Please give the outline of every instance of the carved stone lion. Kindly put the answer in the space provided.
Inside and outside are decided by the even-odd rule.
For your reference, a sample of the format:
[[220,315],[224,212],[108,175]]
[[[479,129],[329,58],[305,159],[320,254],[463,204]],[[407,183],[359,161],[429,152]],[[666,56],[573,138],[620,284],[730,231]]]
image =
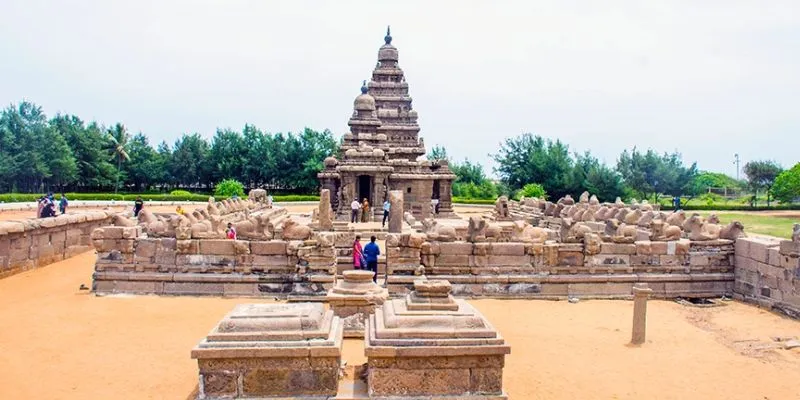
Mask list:
[[283,224],[282,231],[282,240],[306,240],[311,238],[313,232],[311,228],[307,226],[299,224],[290,217],[285,220]]
[[723,239],[735,240],[739,238],[745,236],[744,227],[742,223],[738,221],[734,221],[721,228],[719,235],[720,238]]
[[467,242],[481,242],[486,240],[486,229],[487,225],[486,221],[482,218],[473,216],[474,217],[470,217],[468,225],[468,233]]
[[695,214],[684,222],[684,229],[688,234],[688,239],[696,241],[705,241],[718,239],[720,236],[721,227],[716,224],[710,224],[705,221],[697,214]]
[[514,221],[511,240],[516,242],[531,243],[543,243],[548,239],[548,234],[545,229],[538,227],[534,227],[524,221]]
[[653,220],[650,224],[651,231],[650,238],[653,241],[669,241],[680,240],[682,233],[682,229],[678,226],[671,225],[661,220]]
[[422,223],[425,228],[425,232],[430,240],[445,242],[454,242],[457,238],[455,228],[447,225],[439,225],[438,221],[432,218],[422,219]]

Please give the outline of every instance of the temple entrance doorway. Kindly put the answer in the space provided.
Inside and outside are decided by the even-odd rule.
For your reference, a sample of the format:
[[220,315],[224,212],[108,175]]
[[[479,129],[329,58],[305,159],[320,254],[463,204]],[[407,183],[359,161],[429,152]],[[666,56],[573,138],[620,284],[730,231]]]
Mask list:
[[371,204],[373,200],[371,196],[371,192],[372,190],[371,185],[372,181],[372,177],[368,175],[362,175],[358,177],[358,191],[359,195],[358,197],[358,201],[361,202],[366,198]]
[[432,199],[439,199],[440,197],[440,181],[438,180],[434,180],[433,182],[432,195]]

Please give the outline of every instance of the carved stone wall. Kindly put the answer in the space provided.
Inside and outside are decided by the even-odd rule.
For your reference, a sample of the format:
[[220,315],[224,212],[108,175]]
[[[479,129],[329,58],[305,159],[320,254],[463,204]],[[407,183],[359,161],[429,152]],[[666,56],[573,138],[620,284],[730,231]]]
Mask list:
[[[429,279],[443,279],[453,283],[453,295],[464,296],[554,298],[578,297],[629,298],[634,283],[647,282],[656,297],[669,298],[681,296],[694,297],[722,296],[733,292],[733,242],[726,240],[695,242],[684,240],[669,242],[640,241],[628,244],[606,243],[563,243],[553,242],[528,244],[516,242],[495,243],[445,242],[425,242],[420,245],[402,237],[398,241],[387,238],[388,266],[388,289],[395,295],[409,292],[420,271],[414,268],[413,257],[418,251],[425,276]],[[389,243],[398,243],[393,248]]]
[[781,312],[796,318],[800,318],[800,243],[772,238],[741,238],[736,241],[735,256],[735,296],[741,300],[757,304],[763,307]]
[[0,278],[2,278],[59,261],[93,249],[90,237],[92,231],[96,228],[110,223],[113,213],[101,211],[78,214],[72,214],[50,218],[0,222]]

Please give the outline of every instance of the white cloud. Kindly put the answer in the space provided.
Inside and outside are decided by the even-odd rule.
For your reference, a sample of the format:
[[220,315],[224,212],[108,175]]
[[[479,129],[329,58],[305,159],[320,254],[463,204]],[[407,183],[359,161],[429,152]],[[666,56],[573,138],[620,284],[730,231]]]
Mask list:
[[734,173],[732,154],[739,152],[744,160],[772,158],[787,167],[798,161],[800,115],[795,111],[800,103],[799,4],[795,1],[610,1],[485,2],[265,1],[141,1],[137,2],[6,0],[0,6],[0,101],[11,103],[25,98],[42,105],[49,114],[62,111],[109,124],[118,121],[157,140],[173,141],[180,133],[197,131],[209,137],[217,126],[239,128],[251,122],[268,131],[298,131],[304,126],[344,133],[361,80],[369,78],[387,23],[391,25],[427,145],[444,144],[451,154],[491,164],[487,156],[503,138],[528,131],[563,140],[577,150],[589,150],[612,164],[621,150],[635,146],[682,152],[686,160],[697,160],[701,168]]

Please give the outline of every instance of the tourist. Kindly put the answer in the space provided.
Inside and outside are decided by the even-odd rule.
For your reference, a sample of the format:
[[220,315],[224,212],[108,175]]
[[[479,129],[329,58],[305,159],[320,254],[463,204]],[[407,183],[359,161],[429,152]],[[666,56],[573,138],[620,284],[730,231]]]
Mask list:
[[437,214],[438,214],[439,208],[439,199],[437,198],[433,198],[431,199],[432,213]]
[[44,198],[43,202],[43,206],[40,217],[44,218],[53,217],[56,215],[54,197],[52,193],[48,193],[48,195]]
[[383,216],[382,227],[385,227],[386,222],[389,217],[389,216],[391,205],[388,199],[386,199],[383,204]]
[[228,222],[226,232],[226,237],[229,239],[236,240],[237,238],[237,233],[235,229],[232,224],[232,223]]
[[355,223],[358,222],[359,212],[361,208],[361,204],[354,198],[351,204],[351,223]]
[[673,203],[674,211],[676,212],[680,210],[681,206],[681,200],[679,196],[674,196],[673,199]]
[[42,218],[42,214],[45,203],[46,196],[41,196],[37,201],[37,209],[36,218]]
[[138,217],[138,216],[141,211],[143,207],[143,201],[141,197],[142,196],[137,196],[137,197],[134,203],[134,210],[133,208],[134,217]]
[[179,204],[176,209],[176,213],[179,215],[185,215],[185,212]]
[[370,206],[369,201],[365,198],[364,198],[361,206],[362,210],[361,221],[364,222],[369,222]]
[[373,271],[373,281],[377,283],[377,271],[378,257],[380,254],[380,249],[376,241],[376,236],[370,236],[370,242],[364,247],[363,252],[364,252],[367,264],[367,270]]
[[273,202],[273,198],[271,194],[267,195],[267,206],[268,208],[272,208]]
[[356,235],[353,245],[353,263],[354,269],[359,270],[367,267],[366,263],[365,258],[362,247],[360,241],[360,235]]
[[61,197],[59,203],[59,210],[61,215],[66,214],[66,212],[68,204],[68,200],[64,192],[63,194],[62,192]]

